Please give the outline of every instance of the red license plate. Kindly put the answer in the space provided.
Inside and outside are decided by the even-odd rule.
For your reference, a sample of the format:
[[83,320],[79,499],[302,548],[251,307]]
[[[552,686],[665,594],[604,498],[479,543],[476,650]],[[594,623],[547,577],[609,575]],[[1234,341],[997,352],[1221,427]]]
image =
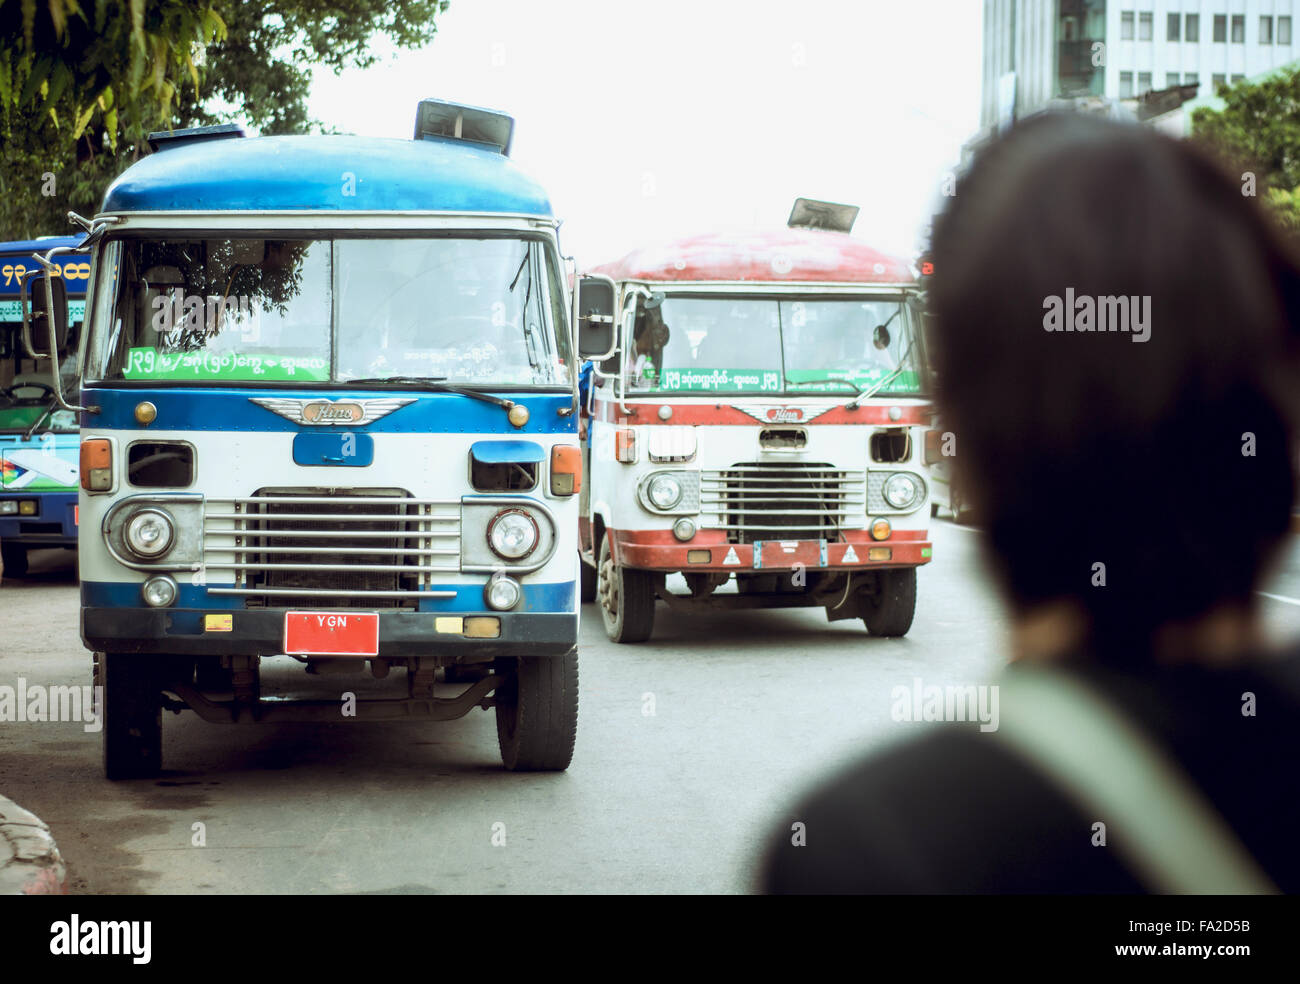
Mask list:
[[286,655],[373,656],[378,654],[379,615],[373,613],[324,612],[287,612],[285,616],[284,651]]
[[797,564],[812,568],[823,566],[820,541],[811,540],[803,541],[762,541],[761,546],[761,555],[754,567],[761,570],[778,569],[791,569]]

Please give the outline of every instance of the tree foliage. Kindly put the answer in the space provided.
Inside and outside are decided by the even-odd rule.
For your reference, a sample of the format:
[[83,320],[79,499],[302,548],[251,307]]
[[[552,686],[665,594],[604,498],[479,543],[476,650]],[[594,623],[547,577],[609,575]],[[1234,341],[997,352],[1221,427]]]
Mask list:
[[[1221,112],[1204,106],[1192,114],[1192,137],[1212,150],[1243,176],[1243,187],[1261,197],[1284,229],[1300,240],[1300,67],[1283,69],[1257,82],[1241,82],[1219,90],[1225,104]],[[1247,174],[1255,176],[1253,182],[1247,180]]]
[[430,43],[449,0],[354,0],[278,2],[263,0],[0,0],[0,239],[69,232],[66,211],[94,214],[112,177],[148,150],[146,135],[153,130],[240,121],[266,134],[304,132],[320,126],[308,117],[307,102],[314,68],[370,67],[377,60],[371,45],[381,35],[403,49]]

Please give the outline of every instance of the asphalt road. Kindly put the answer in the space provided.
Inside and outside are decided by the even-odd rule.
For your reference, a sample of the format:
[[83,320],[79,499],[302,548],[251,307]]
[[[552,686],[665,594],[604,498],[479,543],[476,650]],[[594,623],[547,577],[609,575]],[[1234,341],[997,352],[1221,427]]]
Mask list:
[[[672,617],[661,604],[655,637],[647,644],[622,647],[608,642],[591,605],[583,613],[579,733],[574,763],[565,774],[510,774],[500,767],[493,716],[481,710],[451,723],[224,726],[206,724],[190,713],[165,716],[162,779],[111,784],[102,778],[99,737],[76,723],[0,723],[0,791],[49,822],[68,864],[71,891],[95,893],[472,892],[740,892],[752,890],[757,852],[772,830],[789,829],[791,801],[826,769],[927,726],[891,721],[890,692],[897,686],[981,683],[1003,663],[1004,617],[976,562],[980,532],[941,520],[934,524],[935,561],[922,571],[914,630],[902,641],[871,638],[858,622],[828,623],[820,609]],[[0,586],[0,686],[88,684],[91,660],[77,636],[78,601],[72,553],[33,553],[31,574]],[[1267,588],[1264,610],[1274,635],[1300,637],[1300,550],[1293,546]]]

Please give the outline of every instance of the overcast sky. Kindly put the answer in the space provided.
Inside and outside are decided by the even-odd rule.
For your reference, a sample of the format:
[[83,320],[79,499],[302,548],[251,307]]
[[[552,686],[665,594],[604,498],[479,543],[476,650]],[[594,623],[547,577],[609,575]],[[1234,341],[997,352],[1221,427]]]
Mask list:
[[453,0],[435,41],[423,51],[386,54],[374,69],[316,76],[310,109],[313,116],[348,133],[411,137],[418,98],[432,96],[501,109],[516,117],[513,158],[547,188],[562,226],[560,244],[586,267],[643,245],[707,231],[780,228],[798,195],[861,205],[853,235],[909,259],[937,198],[939,183],[978,124],[982,5],[980,0],[656,0],[652,3],[603,0]]

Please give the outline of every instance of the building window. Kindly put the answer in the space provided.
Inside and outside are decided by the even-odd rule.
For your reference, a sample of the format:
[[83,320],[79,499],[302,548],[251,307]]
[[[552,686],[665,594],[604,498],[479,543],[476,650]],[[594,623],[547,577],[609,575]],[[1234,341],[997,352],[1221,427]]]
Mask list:
[[1259,43],[1262,45],[1271,45],[1273,42],[1273,17],[1264,15],[1260,17],[1259,34]]
[[1152,73],[1148,72],[1139,72],[1137,86],[1138,95],[1140,96],[1152,90]]
[[1219,89],[1226,84],[1226,75],[1219,73],[1212,74],[1212,87],[1215,94],[1217,94]]
[[1235,85],[1245,80],[1245,74],[1233,74],[1231,77],[1231,83]]
[[1183,82],[1184,85],[1190,85],[1195,84],[1199,85],[1199,75],[1195,72],[1184,73]]
[[1121,40],[1134,40],[1134,26],[1135,16],[1133,12],[1121,12]]
[[1190,43],[1199,43],[1199,14],[1186,14],[1185,33],[1185,40]]
[[1179,86],[1179,73],[1175,72],[1168,72],[1166,75],[1166,88],[1173,88]]
[[1232,43],[1245,43],[1245,15],[1232,15],[1232,30],[1231,37]]
[[1171,13],[1167,15],[1167,41],[1181,41],[1181,18],[1179,14],[1175,13]]
[[1153,13],[1140,13],[1138,21],[1138,40],[1149,41],[1153,40]]
[[1104,3],[1100,11],[1091,9],[1097,5],[1091,0],[1062,0],[1058,5],[1055,80],[1055,93],[1058,97],[1075,98],[1086,95],[1101,96],[1106,92],[1106,74],[1103,66],[1098,64],[1093,47],[1101,48],[1105,38]]
[[1129,99],[1133,97],[1134,93],[1133,89],[1134,85],[1133,73],[1130,71],[1122,71],[1120,74],[1120,86],[1119,97],[1122,99]]
[[1227,19],[1226,15],[1214,15],[1213,26],[1213,43],[1225,43],[1227,39]]
[[1277,43],[1280,45],[1289,45],[1292,43],[1291,38],[1291,16],[1279,16],[1277,20]]

